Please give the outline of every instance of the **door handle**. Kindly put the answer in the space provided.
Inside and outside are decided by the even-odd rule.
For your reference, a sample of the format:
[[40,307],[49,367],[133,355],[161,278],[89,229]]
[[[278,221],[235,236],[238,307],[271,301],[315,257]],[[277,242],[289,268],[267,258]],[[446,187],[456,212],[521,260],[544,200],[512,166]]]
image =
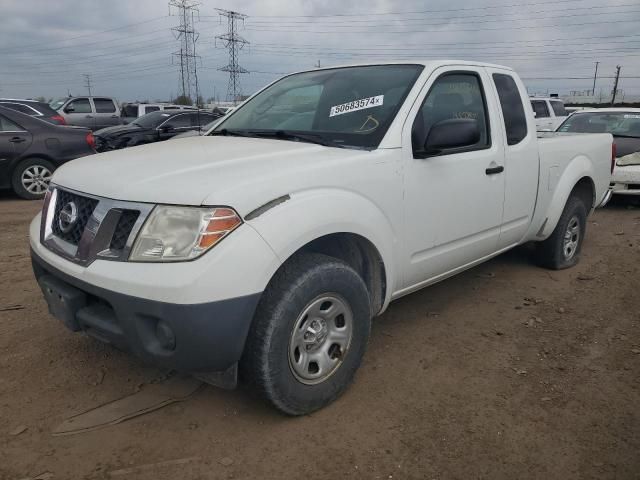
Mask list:
[[15,136],[17,137],[12,137],[9,141],[13,143],[21,143],[26,141],[26,139],[21,137],[19,137]]
[[112,115],[111,118],[120,118],[116,115]]
[[85,118],[92,118],[94,117],[90,115],[86,115]]
[[504,167],[502,166],[498,166],[494,167],[490,167],[485,170],[485,173],[488,175],[492,175],[501,173],[504,171]]

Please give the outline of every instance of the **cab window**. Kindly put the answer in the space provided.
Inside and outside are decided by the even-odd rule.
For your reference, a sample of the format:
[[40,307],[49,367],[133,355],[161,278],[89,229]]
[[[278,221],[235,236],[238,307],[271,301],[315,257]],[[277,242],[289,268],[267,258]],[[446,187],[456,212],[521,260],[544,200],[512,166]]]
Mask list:
[[447,149],[440,153],[444,154],[483,149],[490,146],[489,124],[485,97],[481,81],[477,74],[470,72],[458,72],[445,74],[436,80],[432,86],[414,122],[412,130],[412,141],[414,152],[422,150],[432,128],[441,122],[454,119],[470,119],[475,120],[480,133],[479,140],[472,145]]
[[531,100],[532,107],[534,111],[536,114],[536,118],[546,118],[550,116],[549,110],[545,101],[543,100],[533,100],[532,102]]
[[72,113],[92,113],[91,104],[87,98],[83,98],[81,99],[77,99],[70,102],[65,108],[65,112]]

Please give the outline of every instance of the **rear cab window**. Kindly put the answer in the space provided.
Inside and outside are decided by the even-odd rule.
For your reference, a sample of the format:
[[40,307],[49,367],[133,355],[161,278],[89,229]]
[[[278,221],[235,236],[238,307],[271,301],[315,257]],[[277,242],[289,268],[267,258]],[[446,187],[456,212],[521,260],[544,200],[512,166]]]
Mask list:
[[511,75],[494,73],[492,76],[497,90],[502,111],[507,138],[507,144],[511,146],[520,143],[527,135],[527,121],[521,96],[516,83]]
[[93,98],[94,105],[97,113],[116,113],[116,107],[112,99],[104,98]]
[[551,100],[550,103],[555,115],[559,117],[565,116],[569,115],[565,109],[564,103],[560,101],[555,101]]
[[536,114],[536,118],[546,118],[550,116],[550,113],[545,100],[532,100],[531,103],[533,109]]

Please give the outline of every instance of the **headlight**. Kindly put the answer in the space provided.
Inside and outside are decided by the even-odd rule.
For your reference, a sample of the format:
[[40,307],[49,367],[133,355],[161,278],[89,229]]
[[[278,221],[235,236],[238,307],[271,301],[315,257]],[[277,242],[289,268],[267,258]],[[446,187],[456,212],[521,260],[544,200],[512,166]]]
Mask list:
[[204,208],[159,205],[154,208],[137,236],[129,258],[130,261],[160,262],[182,261],[194,259],[200,256],[240,225],[242,221],[235,211],[231,208],[209,207]]

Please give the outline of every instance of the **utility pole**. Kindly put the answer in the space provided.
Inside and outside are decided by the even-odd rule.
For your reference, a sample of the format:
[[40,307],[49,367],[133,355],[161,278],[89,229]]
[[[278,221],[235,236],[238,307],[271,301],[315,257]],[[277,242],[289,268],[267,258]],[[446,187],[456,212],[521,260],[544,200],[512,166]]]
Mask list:
[[[169,12],[171,16],[175,10],[175,14],[179,19],[179,26],[171,28],[176,39],[180,41],[180,50],[172,54],[179,66],[181,95],[185,98],[197,102],[199,95],[199,90],[197,74],[197,62],[199,57],[196,53],[196,46],[199,36],[198,32],[194,29],[195,17],[200,14],[198,9],[200,2],[193,0],[169,0]],[[195,99],[192,98],[192,93],[195,94]]]
[[595,65],[595,70],[593,84],[592,92],[592,96],[595,96],[595,92],[596,82],[597,76],[598,66],[600,62],[596,60]]
[[82,74],[82,75],[85,79],[85,87],[87,88],[89,97],[90,96],[92,96],[91,89],[92,85],[91,80],[91,75],[89,74]]
[[316,65],[313,66],[318,69],[321,68],[321,64],[320,60],[318,60]]
[[247,15],[232,11],[215,8],[221,17],[226,17],[228,21],[228,30],[226,34],[219,35],[214,38],[217,40],[221,40],[224,46],[229,52],[229,63],[217,69],[221,71],[229,72],[229,80],[227,94],[227,100],[232,101],[235,105],[242,94],[239,75],[249,73],[249,72],[238,64],[238,59],[239,51],[246,45],[250,43],[237,33],[237,22],[246,20]]
[[619,79],[620,72],[621,68],[622,67],[618,65],[616,68],[616,72],[612,94],[612,98],[611,105],[613,106],[615,102],[615,98],[616,96]]

